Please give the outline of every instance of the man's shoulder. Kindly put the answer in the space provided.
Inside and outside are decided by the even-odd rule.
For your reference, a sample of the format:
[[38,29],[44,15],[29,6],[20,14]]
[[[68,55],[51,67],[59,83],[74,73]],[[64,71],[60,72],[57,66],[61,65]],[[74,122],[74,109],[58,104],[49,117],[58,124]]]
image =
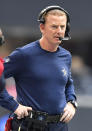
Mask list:
[[33,41],[35,42],[32,42],[20,48],[22,50],[27,50],[27,51],[37,46],[38,41]]
[[4,63],[10,61],[10,58],[18,58],[19,59],[20,58],[21,60],[21,57],[25,56],[32,53],[32,51],[33,53],[35,48],[33,47],[36,47],[37,43],[37,41],[33,41],[35,42],[32,42],[24,46],[16,48],[12,53],[11,51],[11,54],[7,57],[4,58]]
[[30,53],[30,55],[33,51],[34,53],[38,43],[38,41],[35,41],[33,42],[32,42],[28,44],[23,46],[16,49],[17,52],[19,52],[19,54],[25,54],[26,55]]
[[61,47],[59,47],[61,51],[60,50],[61,54],[72,56],[71,55],[70,51],[69,51],[66,49],[60,46]]

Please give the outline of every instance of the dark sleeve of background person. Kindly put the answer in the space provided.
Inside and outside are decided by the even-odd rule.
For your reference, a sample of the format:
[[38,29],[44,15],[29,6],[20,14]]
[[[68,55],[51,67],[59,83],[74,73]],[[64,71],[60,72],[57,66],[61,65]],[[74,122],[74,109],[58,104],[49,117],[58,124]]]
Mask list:
[[4,89],[5,85],[5,81],[4,76],[3,74],[0,78],[0,92]]

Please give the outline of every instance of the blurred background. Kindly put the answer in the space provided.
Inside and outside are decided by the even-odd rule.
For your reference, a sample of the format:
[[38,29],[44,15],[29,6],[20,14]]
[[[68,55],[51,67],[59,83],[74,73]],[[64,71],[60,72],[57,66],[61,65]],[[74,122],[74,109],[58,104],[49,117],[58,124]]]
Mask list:
[[[78,0],[76,1],[72,0],[66,1],[68,0],[14,0],[16,1],[10,0],[0,0],[0,27],[3,31],[3,33],[5,37],[6,44],[1,47],[0,48],[0,56],[4,58],[5,57],[9,55],[16,48],[22,46],[40,38],[41,36],[39,29],[39,24],[37,21],[38,15],[41,10],[47,6],[52,5],[58,5],[62,7],[70,13],[71,25],[71,40],[63,42],[62,46],[66,49],[70,51],[72,55],[72,76],[74,80],[75,90],[77,97],[79,106],[77,112],[75,116],[69,124],[69,131],[91,131],[92,129],[91,123],[92,109],[92,59],[91,61],[92,53],[92,4],[92,0]],[[4,127],[5,123],[8,118],[10,112],[0,107],[0,131],[4,131]],[[7,84],[6,88],[7,88],[8,92],[15,97],[16,97],[16,92],[14,79],[12,78],[6,80]]]

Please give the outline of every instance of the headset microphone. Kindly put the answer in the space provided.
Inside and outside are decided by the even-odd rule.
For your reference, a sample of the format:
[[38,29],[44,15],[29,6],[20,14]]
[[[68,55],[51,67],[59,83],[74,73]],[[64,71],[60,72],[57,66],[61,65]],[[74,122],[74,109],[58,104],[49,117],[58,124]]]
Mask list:
[[59,37],[59,40],[62,41],[64,39],[61,37]]
[[68,40],[72,38],[69,37],[63,37],[65,38],[59,37],[60,42],[61,41],[64,40]]

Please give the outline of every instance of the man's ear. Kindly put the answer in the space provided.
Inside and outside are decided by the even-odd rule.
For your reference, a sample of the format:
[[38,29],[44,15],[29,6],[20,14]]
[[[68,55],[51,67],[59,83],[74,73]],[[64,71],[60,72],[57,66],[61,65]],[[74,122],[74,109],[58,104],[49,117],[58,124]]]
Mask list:
[[43,35],[44,33],[44,31],[45,25],[41,23],[39,27],[40,27],[40,30]]

